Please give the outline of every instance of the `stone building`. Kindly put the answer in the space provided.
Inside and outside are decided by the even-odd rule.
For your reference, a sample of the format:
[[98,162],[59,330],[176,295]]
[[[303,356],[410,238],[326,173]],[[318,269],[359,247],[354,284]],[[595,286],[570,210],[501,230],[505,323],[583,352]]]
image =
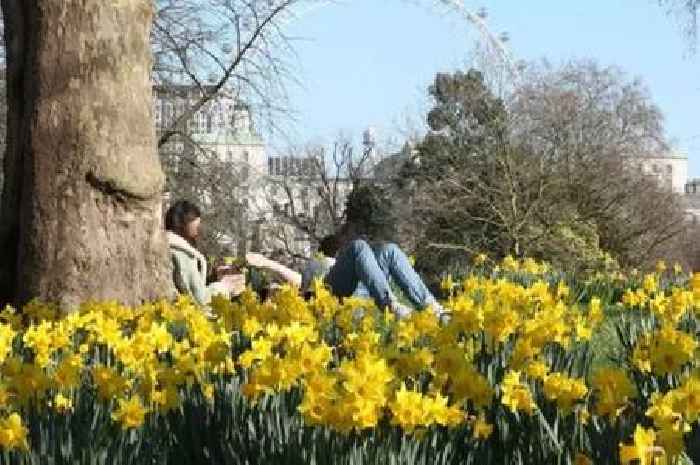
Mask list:
[[694,224],[700,223],[700,179],[688,179],[688,156],[684,151],[676,150],[668,153],[657,156],[647,156],[638,159],[640,167],[643,173],[656,179],[661,186],[679,195],[684,207],[688,221]]
[[[237,182],[231,197],[241,204],[241,208],[235,218],[231,218],[231,230],[240,232],[235,237],[223,236],[219,241],[235,254],[241,255],[250,250],[260,251],[269,254],[283,250],[294,255],[308,256],[313,245],[311,238],[303,234],[288,221],[292,206],[299,220],[316,215],[320,200],[317,190],[320,180],[320,171],[326,167],[313,159],[285,156],[268,156],[264,140],[255,129],[249,107],[224,93],[205,105],[177,126],[185,135],[175,135],[160,151],[164,165],[176,170],[187,150],[194,150],[189,154],[197,160],[208,155],[230,165]],[[192,86],[153,86],[154,116],[157,133],[161,134],[175,124],[177,119],[201,99],[201,90]],[[207,208],[217,208],[209,202],[204,192],[199,200]]]
[[685,194],[685,186],[688,179],[688,159],[687,154],[679,150],[675,150],[667,153],[656,156],[646,156],[637,158],[643,173],[649,176],[655,177],[662,186],[678,194]]

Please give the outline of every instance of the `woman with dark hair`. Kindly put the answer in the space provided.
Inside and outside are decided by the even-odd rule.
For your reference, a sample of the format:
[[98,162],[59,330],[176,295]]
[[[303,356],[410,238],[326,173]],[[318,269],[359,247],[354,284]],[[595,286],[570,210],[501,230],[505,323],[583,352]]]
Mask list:
[[196,245],[200,233],[201,219],[201,212],[197,206],[187,200],[181,200],[172,204],[166,213],[165,222],[173,271],[173,278],[175,286],[180,293],[191,295],[200,306],[209,304],[213,295],[220,294],[228,297],[239,294],[245,289],[245,279],[244,275],[217,276],[219,281],[206,285],[207,270],[207,263],[203,254],[197,250]]

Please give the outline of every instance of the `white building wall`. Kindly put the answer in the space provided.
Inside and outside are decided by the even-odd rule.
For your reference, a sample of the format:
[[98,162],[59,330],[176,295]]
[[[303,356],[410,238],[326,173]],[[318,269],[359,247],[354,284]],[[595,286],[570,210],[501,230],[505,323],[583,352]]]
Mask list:
[[[158,87],[153,88],[153,113],[156,129],[161,130],[168,128],[186,109],[190,108],[199,101],[200,93],[196,88],[174,87],[171,92]],[[187,124],[188,128],[192,134],[201,134],[233,127],[236,104],[236,99],[227,95],[221,95],[215,99],[208,102],[194,114]]]
[[684,194],[685,190],[685,186],[688,179],[688,156],[681,152],[675,152],[667,156],[662,156],[653,158],[649,157],[640,160],[641,168],[645,174],[656,177],[661,185],[668,188],[674,192],[680,194]]
[[[309,160],[286,157],[268,157],[264,143],[253,129],[250,114],[245,106],[237,106],[234,98],[222,96],[204,105],[188,122],[187,126],[192,138],[204,151],[233,166],[245,180],[233,194],[248,205],[244,217],[239,219],[247,223],[247,238],[224,238],[225,242],[237,253],[245,252],[241,247],[269,253],[291,246],[296,254],[310,256],[312,246],[311,239],[289,224],[283,214],[290,199],[283,185],[288,184],[297,214],[313,217],[315,209],[322,208],[318,189],[320,181],[314,184],[314,164]],[[167,129],[178,116],[198,100],[199,94],[195,89],[180,89],[180,97],[164,93],[154,88],[153,114],[157,130]],[[338,184],[339,194],[338,201],[344,209],[346,197],[351,189],[351,183],[342,181]],[[174,140],[165,150],[176,155],[186,149],[183,142]],[[208,208],[217,208],[213,204]]]

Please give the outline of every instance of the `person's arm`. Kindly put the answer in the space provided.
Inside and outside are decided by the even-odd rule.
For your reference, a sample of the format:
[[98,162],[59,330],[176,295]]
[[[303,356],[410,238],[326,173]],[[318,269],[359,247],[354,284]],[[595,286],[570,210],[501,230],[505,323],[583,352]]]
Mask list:
[[228,274],[222,276],[215,282],[208,286],[214,295],[213,289],[223,289],[228,297],[240,295],[245,289],[246,285],[244,274]]
[[173,276],[174,283],[179,293],[191,295],[198,304],[203,305],[210,299],[205,285],[199,282],[202,280],[198,273],[191,257],[187,256],[183,253],[178,251],[171,251],[171,256]]
[[289,283],[297,287],[301,287],[301,274],[273,260],[269,259],[258,253],[248,253],[246,256],[246,261],[252,266],[268,270],[276,274]]
[[301,286],[302,291],[307,291],[311,284],[313,278],[315,274],[315,269],[319,267],[315,260],[311,259],[306,265],[302,271],[301,276],[301,283],[300,288]]

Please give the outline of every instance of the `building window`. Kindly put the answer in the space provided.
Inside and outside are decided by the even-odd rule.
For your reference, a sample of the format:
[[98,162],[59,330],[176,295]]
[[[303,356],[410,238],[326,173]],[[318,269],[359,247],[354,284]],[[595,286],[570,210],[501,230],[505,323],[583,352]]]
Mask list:
[[253,226],[253,231],[251,241],[251,245],[254,250],[262,250],[262,226],[261,222],[257,221]]
[[249,175],[250,175],[249,166],[249,155],[248,151],[244,151],[243,156],[243,161],[242,174],[244,178],[244,179],[248,179]]
[[199,133],[198,120],[198,115],[195,113],[196,114],[192,115],[188,122],[189,131],[193,134],[197,134]]
[[301,194],[302,208],[305,213],[310,213],[310,194],[309,189],[308,187],[304,187],[301,192]]
[[185,105],[183,101],[181,100],[179,100],[176,105],[176,108],[177,116],[179,116],[183,114],[185,110]]
[[154,117],[157,123],[158,126],[161,120],[161,101],[159,100],[155,100],[153,106],[153,111]]
[[196,113],[192,116],[191,120],[192,126],[192,133],[195,134],[199,134],[200,130],[199,125],[199,115],[200,114]]
[[172,122],[173,114],[173,105],[171,102],[167,102],[165,106],[165,116],[164,114],[165,125],[169,126]]

